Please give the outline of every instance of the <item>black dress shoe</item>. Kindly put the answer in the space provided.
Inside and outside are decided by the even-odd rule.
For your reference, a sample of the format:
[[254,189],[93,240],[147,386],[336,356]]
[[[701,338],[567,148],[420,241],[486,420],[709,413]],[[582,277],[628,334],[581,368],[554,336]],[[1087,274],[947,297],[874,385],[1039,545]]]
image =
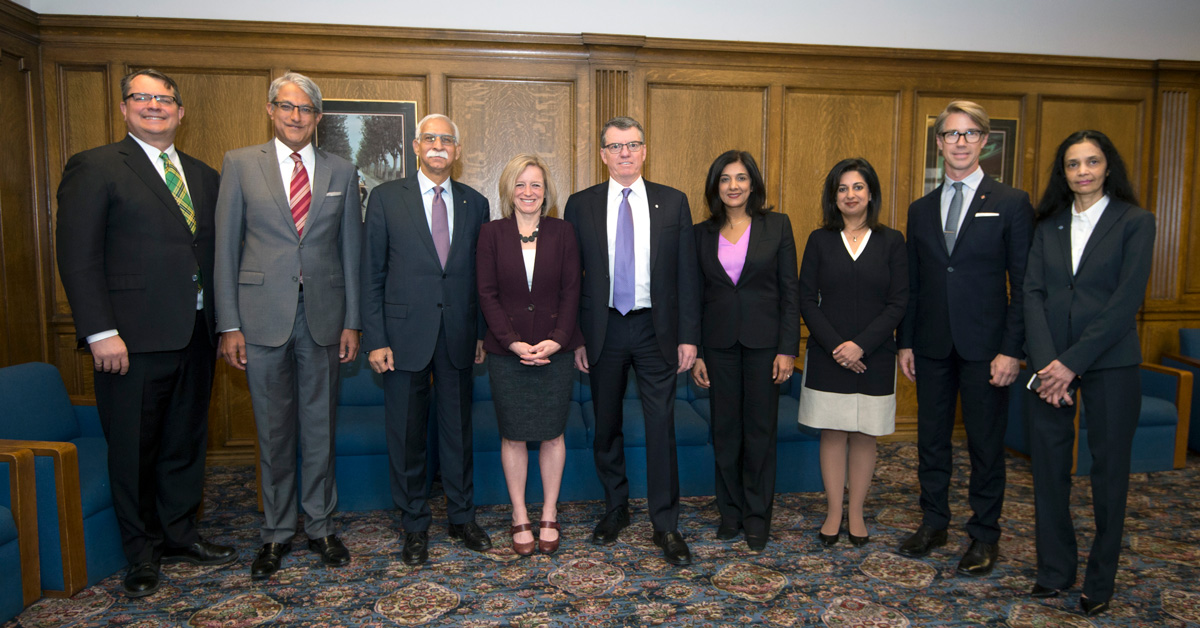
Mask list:
[[847,531],[847,536],[851,544],[856,547],[861,547],[869,543],[870,539],[870,535],[858,536],[851,534]]
[[750,551],[755,552],[760,552],[764,551],[768,540],[768,535],[762,535],[762,536],[746,533],[745,540]]
[[450,538],[461,539],[466,547],[474,551],[481,552],[486,551],[492,548],[492,543],[487,533],[472,520],[462,524],[449,524],[448,531]]
[[837,544],[840,536],[841,530],[833,535],[826,535],[818,529],[818,538],[824,547],[831,547]]
[[1081,596],[1080,599],[1080,606],[1084,614],[1089,617],[1097,616],[1105,612],[1109,609],[1109,600],[1099,601],[1093,601],[1088,598]]
[[716,533],[716,538],[719,540],[726,541],[735,539],[738,535],[741,528],[739,524],[722,521],[720,524]]
[[630,522],[630,514],[627,506],[620,506],[605,514],[595,528],[592,537],[592,543],[599,545],[607,545],[616,541],[621,530],[629,526]]
[[310,550],[319,554],[324,564],[330,567],[338,567],[343,566],[349,563],[351,558],[348,550],[336,535],[328,535],[328,536],[316,539],[309,539],[308,546]]
[[959,563],[957,569],[958,574],[976,577],[986,576],[992,572],[998,557],[998,545],[986,543],[973,539],[971,544]]
[[682,566],[690,565],[692,561],[691,555],[688,547],[681,534],[677,531],[665,532],[659,531],[655,531],[652,536],[652,540],[658,547],[662,548],[665,561],[673,565]]
[[922,524],[917,530],[902,543],[898,550],[901,555],[914,558],[920,558],[929,554],[933,549],[943,546],[947,543],[948,537],[946,530],[936,530],[929,526]]
[[178,548],[165,548],[161,559],[161,563],[169,563],[184,562],[196,565],[221,565],[231,563],[237,559],[237,552],[231,547],[208,542],[203,540],[199,540],[189,546]]
[[146,562],[130,566],[124,579],[123,586],[126,595],[132,598],[138,598],[154,594],[159,588],[160,578],[158,566],[154,563]]
[[279,570],[282,558],[291,551],[290,543],[266,543],[259,550],[256,557],[251,566],[251,580],[265,580]]
[[402,559],[404,563],[410,566],[416,566],[425,563],[428,559],[428,533],[425,531],[406,533],[402,554]]
[[1044,599],[1058,597],[1065,590],[1046,587],[1036,583],[1030,592],[1030,596],[1036,599]]

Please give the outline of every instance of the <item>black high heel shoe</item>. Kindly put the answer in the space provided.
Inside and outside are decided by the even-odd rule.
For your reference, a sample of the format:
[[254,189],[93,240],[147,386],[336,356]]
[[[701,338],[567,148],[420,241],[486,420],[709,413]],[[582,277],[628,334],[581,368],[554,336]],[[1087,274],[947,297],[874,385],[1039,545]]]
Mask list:
[[826,547],[832,547],[838,543],[841,532],[841,529],[835,535],[826,535],[818,529],[818,537],[821,543]]
[[851,534],[848,531],[847,534],[848,538],[852,545],[856,547],[860,547],[866,545],[870,540],[870,535],[858,536]]

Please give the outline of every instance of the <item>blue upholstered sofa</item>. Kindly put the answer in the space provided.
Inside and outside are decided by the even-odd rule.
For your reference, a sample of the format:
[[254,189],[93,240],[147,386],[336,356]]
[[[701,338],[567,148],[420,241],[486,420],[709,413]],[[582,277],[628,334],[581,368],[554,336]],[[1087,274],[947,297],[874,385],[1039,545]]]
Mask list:
[[1179,354],[1168,354],[1163,356],[1161,363],[1165,366],[1186,371],[1192,373],[1193,377],[1192,403],[1189,420],[1188,439],[1187,448],[1200,453],[1200,401],[1197,397],[1195,387],[1200,384],[1200,328],[1182,328],[1178,330],[1180,349]]
[[[392,509],[384,425],[382,380],[361,360],[343,367],[335,450],[340,511]],[[706,390],[695,387],[686,373],[677,379],[675,421],[681,496],[713,495],[714,491],[714,468],[708,395]],[[777,492],[822,491],[818,454],[819,432],[799,426],[796,421],[800,383],[799,373],[783,389],[780,399]],[[587,374],[576,374],[565,435],[567,451],[560,501],[603,499],[603,490],[595,471],[592,452],[595,420]],[[488,377],[484,368],[479,368],[474,381],[472,415],[473,426],[475,501],[478,505],[508,503],[508,495],[500,460],[500,440]],[[625,425],[626,468],[632,498],[646,496],[646,460],[642,407],[632,373],[625,397]],[[537,464],[537,443],[530,443],[527,500],[533,504],[542,500],[541,476]],[[430,447],[430,468],[436,469],[436,447]],[[431,420],[430,441],[437,437]]]
[[[1182,468],[1185,464],[1191,401],[1192,376],[1189,372],[1144,363],[1141,368],[1142,390],[1142,407],[1134,437],[1130,472],[1137,473],[1160,471]],[[1024,389],[1023,383],[1028,381],[1032,373],[1023,367],[1015,384],[1010,387],[1009,417],[1005,440],[1006,446],[1024,455],[1030,455],[1029,403],[1041,403]],[[1088,444],[1087,410],[1079,403],[1076,413],[1076,456],[1075,473],[1081,476],[1091,472],[1092,458]]]

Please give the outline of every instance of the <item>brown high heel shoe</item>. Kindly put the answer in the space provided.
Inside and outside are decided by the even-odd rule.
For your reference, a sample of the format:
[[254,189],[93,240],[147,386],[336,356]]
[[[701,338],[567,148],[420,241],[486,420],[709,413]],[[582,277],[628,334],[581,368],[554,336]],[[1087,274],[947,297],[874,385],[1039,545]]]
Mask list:
[[512,547],[515,553],[521,556],[528,556],[533,553],[537,542],[532,540],[526,543],[517,542],[514,537],[521,532],[532,532],[533,526],[530,522],[523,524],[510,526],[510,534],[513,536]]
[[558,521],[539,521],[539,528],[544,529],[552,529],[559,531],[558,538],[551,541],[545,541],[541,539],[540,530],[537,545],[539,552],[549,555],[555,553],[559,546],[559,542],[561,538],[561,529]]

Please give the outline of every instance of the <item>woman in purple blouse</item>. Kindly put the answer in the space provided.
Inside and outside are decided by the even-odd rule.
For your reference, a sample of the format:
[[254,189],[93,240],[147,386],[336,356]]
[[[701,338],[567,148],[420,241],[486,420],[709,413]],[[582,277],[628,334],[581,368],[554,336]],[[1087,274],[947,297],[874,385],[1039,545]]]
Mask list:
[[793,231],[788,217],[766,205],[765,184],[753,157],[747,152],[731,150],[719,156],[710,167],[704,192],[711,217],[694,230],[702,279],[702,359],[697,359],[691,375],[698,386],[709,388],[716,472],[716,499],[721,518],[716,538],[731,541],[742,529],[751,551],[764,550],[769,535],[776,471],[776,442],[779,386],[791,376],[799,342],[799,318],[797,260]]

